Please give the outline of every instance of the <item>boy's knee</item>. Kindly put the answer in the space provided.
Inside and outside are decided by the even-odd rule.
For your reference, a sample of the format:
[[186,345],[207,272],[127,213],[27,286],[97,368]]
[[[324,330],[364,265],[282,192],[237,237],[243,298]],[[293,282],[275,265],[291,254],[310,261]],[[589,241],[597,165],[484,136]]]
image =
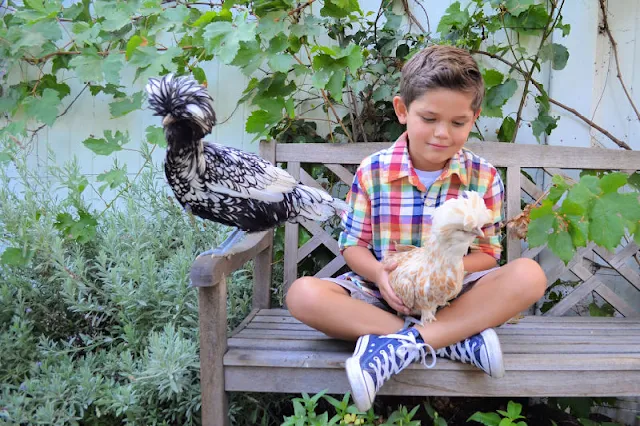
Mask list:
[[309,301],[315,299],[313,293],[314,293],[313,278],[311,277],[301,277],[293,282],[287,292],[285,299],[288,309],[293,316],[297,318],[297,313],[305,310],[305,304]]
[[526,287],[532,299],[537,300],[544,296],[547,285],[547,278],[545,273],[537,262],[528,258],[520,258],[513,261],[514,266],[516,269],[516,275],[519,283],[526,284]]

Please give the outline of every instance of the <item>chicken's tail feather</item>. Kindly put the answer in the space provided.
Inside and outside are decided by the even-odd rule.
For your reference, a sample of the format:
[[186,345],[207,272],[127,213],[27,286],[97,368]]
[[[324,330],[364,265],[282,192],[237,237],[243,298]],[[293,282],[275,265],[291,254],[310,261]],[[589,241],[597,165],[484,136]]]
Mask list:
[[175,120],[189,120],[197,124],[201,129],[204,135],[211,133],[212,128],[216,123],[216,117],[212,105],[212,99],[204,87],[190,77],[178,77],[168,74],[160,79],[150,78],[146,88],[149,105],[156,115],[165,117],[169,116]]
[[330,195],[327,192],[303,185],[298,185],[295,190],[298,200],[300,213],[299,217],[311,220],[316,220],[323,221],[329,219],[332,215],[337,215],[341,212],[347,212],[351,211],[351,207],[345,202]]

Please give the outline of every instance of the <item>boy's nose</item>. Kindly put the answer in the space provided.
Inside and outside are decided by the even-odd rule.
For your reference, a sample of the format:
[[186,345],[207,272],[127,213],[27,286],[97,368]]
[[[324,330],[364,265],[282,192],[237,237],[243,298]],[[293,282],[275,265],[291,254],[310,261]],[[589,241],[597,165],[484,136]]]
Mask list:
[[442,139],[446,139],[448,136],[448,129],[446,125],[447,124],[441,123],[443,124],[438,124],[435,129],[434,134],[437,137]]

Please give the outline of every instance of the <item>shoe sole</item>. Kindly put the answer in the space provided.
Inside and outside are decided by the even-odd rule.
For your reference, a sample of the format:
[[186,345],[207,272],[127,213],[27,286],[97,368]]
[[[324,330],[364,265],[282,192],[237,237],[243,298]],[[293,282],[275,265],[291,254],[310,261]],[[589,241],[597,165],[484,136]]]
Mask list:
[[486,344],[491,350],[486,350],[489,355],[490,376],[494,378],[502,378],[505,374],[505,370],[503,360],[503,356],[499,339],[494,329],[489,328],[480,333]]
[[347,359],[345,363],[346,374],[352,391],[351,394],[353,400],[358,410],[362,412],[365,412],[372,406],[375,395],[371,396],[364,376],[360,367],[360,359],[368,345],[368,336],[364,336],[359,339],[353,356]]

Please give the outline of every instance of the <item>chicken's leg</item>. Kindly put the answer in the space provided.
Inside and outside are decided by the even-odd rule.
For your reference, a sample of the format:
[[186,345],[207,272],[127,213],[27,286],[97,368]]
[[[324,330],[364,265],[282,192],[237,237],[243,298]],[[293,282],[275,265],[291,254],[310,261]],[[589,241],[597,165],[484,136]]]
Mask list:
[[228,257],[236,253],[241,252],[250,248],[260,241],[268,231],[255,232],[249,233],[236,228],[232,232],[218,247],[205,251],[198,256],[209,255],[213,257]]

